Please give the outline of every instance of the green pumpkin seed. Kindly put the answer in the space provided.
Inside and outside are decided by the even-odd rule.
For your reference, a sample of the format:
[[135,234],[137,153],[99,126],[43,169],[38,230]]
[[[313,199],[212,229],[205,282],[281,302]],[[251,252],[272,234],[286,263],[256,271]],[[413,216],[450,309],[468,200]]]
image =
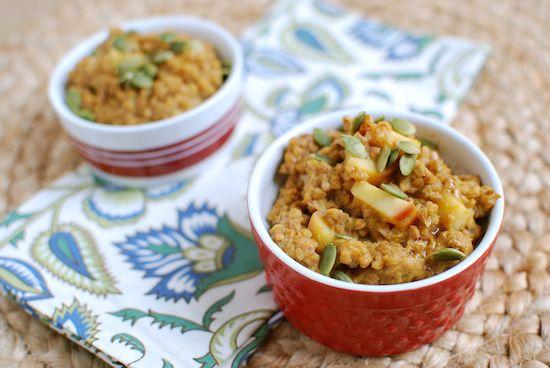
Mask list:
[[350,236],[346,234],[337,233],[336,235],[335,233],[335,237],[338,239],[351,240],[356,240],[355,238]]
[[310,155],[316,160],[322,162],[324,162],[332,166],[336,164],[336,162],[331,158],[325,155],[324,155],[317,152]]
[[171,51],[166,51],[168,50],[164,51],[159,51],[154,54],[152,58],[153,62],[157,64],[160,64],[165,62],[172,58],[174,55],[175,54]]
[[390,155],[388,159],[387,166],[389,166],[393,164],[397,159],[399,155],[399,150],[397,149],[393,149],[390,154]]
[[342,137],[344,145],[345,150],[352,155],[359,158],[365,158],[369,156],[364,145],[360,139],[354,136],[350,135],[343,135]]
[[339,270],[336,271],[332,273],[332,275],[333,278],[341,281],[352,283],[354,283],[352,279],[344,272]]
[[382,185],[381,183],[381,189],[390,194],[398,198],[403,199],[407,199],[408,195],[400,190],[397,186],[383,183]]
[[332,242],[326,246],[321,256],[319,267],[319,272],[327,277],[333,269],[336,259],[337,251],[336,247]]
[[132,87],[140,89],[147,88],[151,88],[153,84],[153,79],[142,71],[137,71],[139,72],[134,73],[129,82]]
[[81,106],[81,96],[79,91],[73,88],[70,88],[66,93],[65,97],[65,101],[68,107],[72,112],[76,113],[80,110]]
[[117,36],[113,41],[113,47],[118,50],[122,52],[128,51],[130,48],[130,46],[127,40],[124,36]]
[[134,75],[135,72],[133,71],[129,71],[121,74],[119,72],[119,82],[122,84],[128,84]]
[[222,66],[222,79],[225,81],[228,77],[230,75],[231,69],[231,65],[227,63],[224,62]]
[[95,121],[95,115],[91,111],[86,109],[82,109],[76,114],[80,117],[87,120],[91,121]]
[[171,32],[165,32],[160,35],[160,38],[163,42],[170,43],[174,42],[176,39],[176,34],[175,34]]
[[313,136],[314,140],[318,145],[322,147],[329,146],[332,142],[333,141],[325,132],[325,131],[319,128],[315,128],[313,132]]
[[418,138],[418,139],[421,143],[422,146],[426,146],[431,149],[436,150],[437,148],[437,144],[434,142],[428,139],[424,138]]
[[467,257],[464,253],[457,249],[453,248],[443,248],[432,254],[432,258],[437,261],[451,261],[462,260]]
[[393,130],[403,135],[408,136],[412,136],[416,133],[416,129],[414,125],[408,121],[403,119],[397,118],[395,118],[390,120],[390,124],[391,124]]
[[404,154],[401,158],[399,162],[399,166],[401,173],[405,176],[407,176],[411,174],[415,166],[416,162],[416,157],[412,155]]
[[418,146],[411,142],[402,140],[403,141],[398,141],[397,146],[400,149],[404,152],[413,155],[418,155],[420,152]]
[[385,120],[385,116],[383,115],[380,116],[374,120],[374,123],[378,123]]
[[78,90],[71,88],[66,92],[65,101],[69,109],[78,116],[86,120],[95,121],[95,115],[89,110],[85,109],[81,109],[82,99],[80,94]]
[[392,151],[389,147],[385,146],[384,146],[378,156],[376,163],[376,168],[378,172],[383,172],[385,169],[387,165],[389,157]]
[[189,41],[187,46],[185,47],[189,47],[190,50],[196,53],[200,53],[203,52],[204,48],[205,47],[203,42],[199,40],[194,39]]
[[143,56],[137,55],[131,55],[124,57],[117,67],[119,75],[126,74],[124,73],[135,71],[137,70],[144,65],[147,61]]
[[366,115],[365,111],[361,111],[355,116],[352,122],[351,129],[351,134],[353,134],[358,131],[360,127],[363,122]]
[[183,41],[175,41],[170,44],[170,48],[174,53],[178,54],[183,52],[186,47],[187,43]]
[[148,76],[152,78],[153,78],[157,75],[158,71],[158,69],[155,65],[151,63],[147,63],[142,67],[142,71]]

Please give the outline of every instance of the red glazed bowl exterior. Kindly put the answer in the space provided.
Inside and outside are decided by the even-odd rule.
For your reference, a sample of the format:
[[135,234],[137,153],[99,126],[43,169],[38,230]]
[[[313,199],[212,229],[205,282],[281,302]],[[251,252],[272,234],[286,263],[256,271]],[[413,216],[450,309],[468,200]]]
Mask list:
[[[474,293],[476,282],[483,271],[494,244],[502,221],[504,206],[503,197],[498,200],[488,219],[487,230],[472,254],[459,264],[444,272],[428,279],[396,285],[361,285],[347,283],[317,274],[290,258],[273,242],[268,233],[267,214],[278,192],[278,185],[274,179],[284,149],[291,137],[311,132],[316,126],[325,129],[337,127],[342,116],[351,116],[357,111],[341,111],[317,118],[289,132],[272,144],[259,160],[252,174],[249,186],[248,203],[252,229],[266,273],[267,282],[272,286],[275,301],[291,324],[311,338],[335,350],[363,356],[381,356],[403,353],[433,341],[454,325],[464,312],[465,306]],[[448,162],[459,162],[466,172],[479,174],[484,183],[489,185],[502,195],[502,186],[494,168],[485,155],[471,142],[452,129],[415,114],[401,114],[390,111],[370,112],[375,116],[384,115],[388,118],[397,117],[410,120],[416,124],[422,136],[435,141],[441,148],[443,158]]]
[[294,271],[271,252],[255,231],[253,231],[265,269],[267,282],[272,286],[275,301],[291,324],[309,337],[332,349],[356,355],[375,356],[391,355],[406,352],[433,341],[454,325],[462,316],[466,303],[473,295],[476,282],[483,271],[490,252],[494,244],[469,268],[457,275],[440,283],[427,287],[405,291],[381,293],[371,292],[358,292],[332,287],[312,280]]

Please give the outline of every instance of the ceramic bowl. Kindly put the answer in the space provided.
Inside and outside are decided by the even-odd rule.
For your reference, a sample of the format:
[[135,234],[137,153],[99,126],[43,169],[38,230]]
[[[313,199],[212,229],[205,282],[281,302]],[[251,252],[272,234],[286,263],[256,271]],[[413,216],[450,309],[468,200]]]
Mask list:
[[[343,116],[354,116],[357,110],[335,112],[306,122],[276,140],[264,153],[255,166],[249,184],[248,203],[250,219],[254,236],[265,268],[267,281],[273,288],[275,300],[291,323],[309,337],[333,349],[358,355],[379,356],[406,352],[437,339],[461,317],[466,303],[473,295],[476,282],[484,268],[502,222],[504,206],[503,196],[499,199],[489,215],[486,231],[474,251],[462,262],[442,273],[424,280],[392,285],[368,285],[347,283],[321,275],[303,266],[288,256],[270,237],[266,217],[271,208],[279,188],[274,179],[285,149],[292,137],[312,132],[314,128],[333,129],[339,127]],[[396,117],[409,120],[416,125],[419,136],[427,138],[437,143],[443,158],[455,171],[479,175],[483,183],[493,188],[498,194],[503,195],[502,185],[495,169],[485,154],[469,140],[452,128],[415,114],[389,111],[367,111],[374,116],[384,115],[387,119]]]
[[102,31],[83,41],[65,55],[54,70],[49,83],[49,99],[59,120],[82,157],[89,162],[96,173],[107,180],[126,185],[153,185],[175,180],[187,174],[193,173],[205,166],[204,160],[220,150],[228,140],[239,118],[240,100],[243,89],[243,58],[240,44],[228,31],[213,23],[204,19],[182,16],[164,16],[137,20],[123,24],[122,29],[133,30],[142,33],[161,33],[165,31],[171,31],[196,37],[212,44],[223,59],[232,65],[230,75],[218,91],[199,105],[180,114],[154,122],[128,126],[120,126],[95,123],[81,118],[69,110],[64,101],[66,84],[69,74],[80,60],[89,54],[108,37],[108,31]]

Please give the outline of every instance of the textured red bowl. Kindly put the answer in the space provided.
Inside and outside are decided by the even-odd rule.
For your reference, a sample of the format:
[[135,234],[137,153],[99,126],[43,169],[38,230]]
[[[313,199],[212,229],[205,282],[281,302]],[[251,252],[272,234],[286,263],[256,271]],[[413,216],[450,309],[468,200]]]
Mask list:
[[64,56],[52,74],[49,85],[49,98],[62,126],[70,137],[80,155],[89,162],[97,175],[119,184],[142,186],[161,184],[194,174],[216,159],[215,153],[219,151],[229,139],[239,119],[240,109],[240,100],[244,86],[243,75],[243,59],[240,44],[228,31],[213,23],[204,19],[181,16],[160,16],[125,23],[122,28],[145,33],[160,33],[168,30],[179,33],[193,36],[206,41],[213,45],[224,60],[231,64],[231,73],[219,90],[196,107],[177,115],[153,122],[136,125],[124,126],[99,124],[82,119],[68,109],[64,100],[66,82],[69,74],[79,62],[108,37],[107,31],[101,32],[82,42]]
[[[292,137],[310,132],[317,126],[326,129],[339,127],[342,116],[356,114],[354,110],[336,112],[306,122],[278,139],[269,147],[256,164],[249,183],[248,204],[252,228],[266,272],[267,281],[273,287],[275,300],[291,323],[309,337],[333,349],[359,355],[381,356],[401,353],[412,350],[437,338],[453,325],[462,315],[466,303],[473,294],[476,282],[483,270],[494,243],[502,221],[504,206],[503,197],[498,200],[489,217],[485,234],[471,255],[454,267],[433,277],[413,282],[393,285],[363,285],[347,283],[323,276],[308,269],[286,255],[270,238],[266,217],[278,192],[278,186],[274,180],[276,171],[288,142]],[[483,152],[466,138],[451,128],[416,114],[387,111],[370,111],[373,116],[383,115],[387,118],[397,117],[407,119],[415,123],[419,136],[428,138],[436,142],[443,157],[455,171],[480,175],[483,183],[492,187],[502,196],[503,192],[500,180],[493,166]]]

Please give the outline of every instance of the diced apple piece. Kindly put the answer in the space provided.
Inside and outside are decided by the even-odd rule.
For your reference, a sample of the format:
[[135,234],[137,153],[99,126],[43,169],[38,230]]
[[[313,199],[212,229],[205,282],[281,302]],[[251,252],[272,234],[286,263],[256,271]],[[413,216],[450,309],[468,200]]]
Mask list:
[[375,163],[370,157],[366,158],[360,158],[356,157],[346,154],[345,163],[350,165],[354,167],[359,171],[363,171],[367,173],[369,177],[376,173],[377,171]]
[[356,170],[365,172],[368,178],[367,180],[372,184],[377,185],[379,184],[389,177],[394,171],[396,167],[390,167],[382,172],[377,171],[375,162],[370,157],[366,158],[358,158],[350,155],[346,155],[345,164],[353,166]]
[[443,191],[442,198],[438,203],[439,209],[438,211],[441,225],[450,230],[461,230],[470,222],[474,221],[474,212],[472,209],[468,208],[456,197],[448,191]]
[[417,217],[416,208],[413,203],[396,197],[369,183],[369,182],[364,181],[356,183],[352,188],[351,191],[355,198],[357,198],[375,210],[387,221],[399,227],[405,227],[410,225]]
[[391,166],[387,168],[382,172],[378,172],[378,171],[369,176],[367,180],[370,183],[374,185],[378,185],[382,183],[388,179],[393,173],[396,169],[396,166]]
[[315,211],[311,216],[309,221],[308,228],[311,231],[313,238],[318,244],[317,250],[321,251],[329,244],[334,241],[335,237],[335,233],[323,218],[323,213],[320,211]]
[[391,131],[388,141],[390,142],[392,148],[396,148],[398,142],[401,141],[406,141],[410,142],[416,146],[417,146],[419,152],[421,148],[421,142],[413,138],[402,135],[394,131]]

